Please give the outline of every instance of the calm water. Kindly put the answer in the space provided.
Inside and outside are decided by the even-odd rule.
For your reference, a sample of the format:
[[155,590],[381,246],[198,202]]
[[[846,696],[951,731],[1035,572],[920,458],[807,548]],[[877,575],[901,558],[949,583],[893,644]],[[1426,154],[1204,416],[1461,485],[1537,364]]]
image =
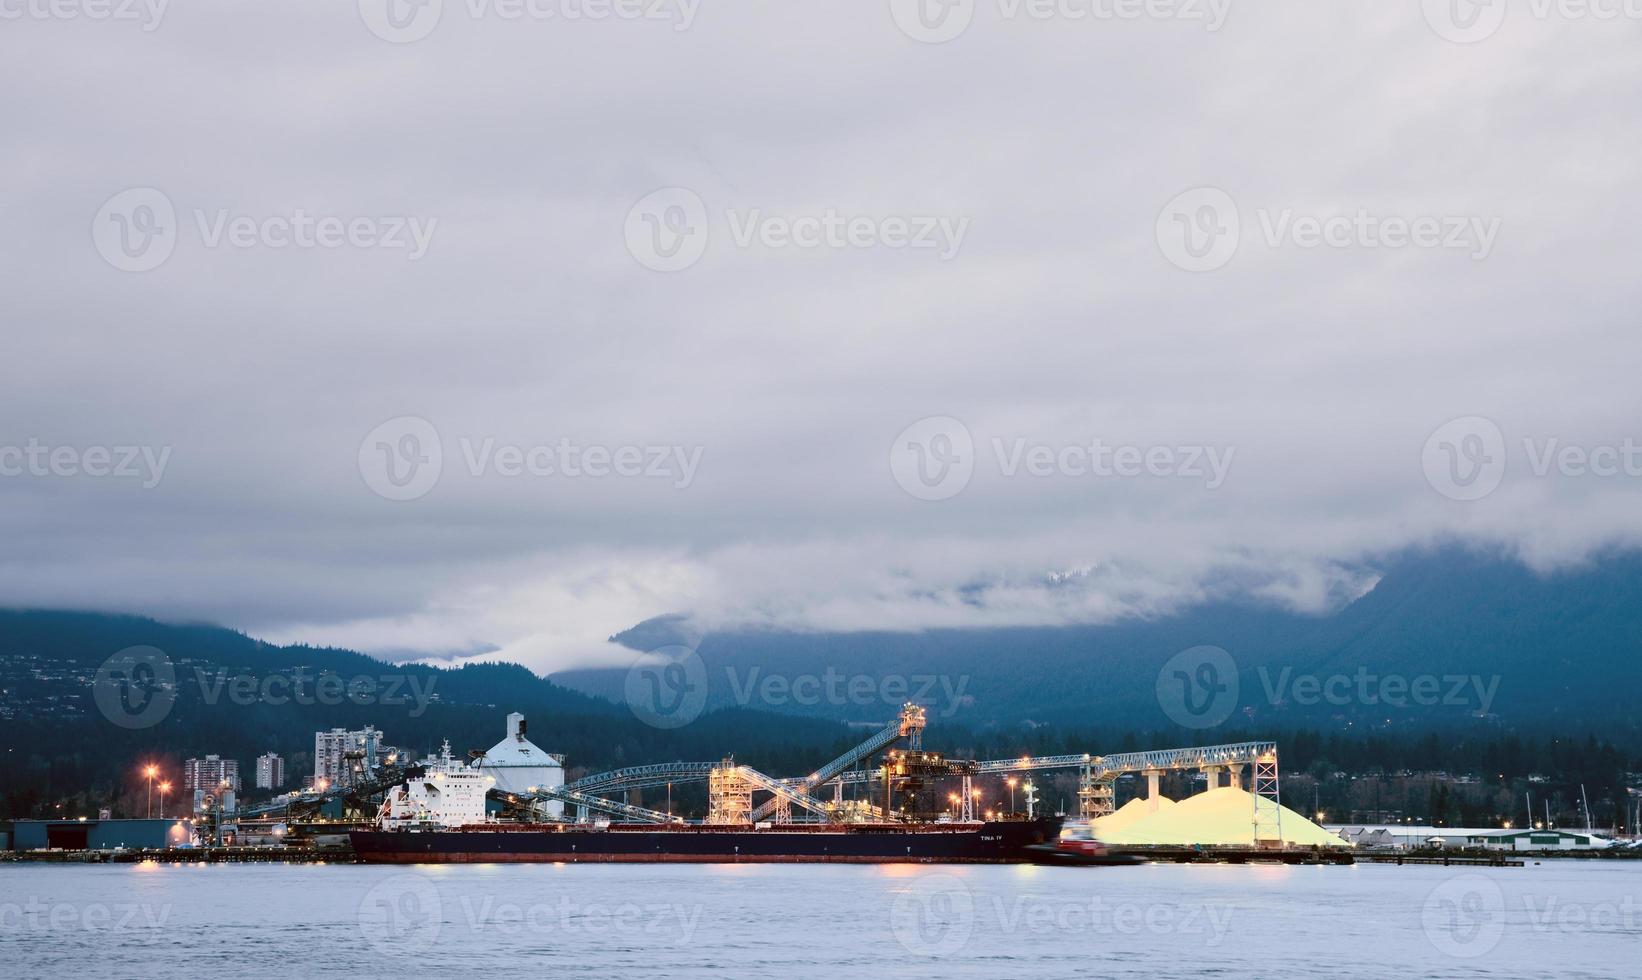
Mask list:
[[1518,869],[1232,867],[1163,865],[1116,869],[874,866],[477,866],[413,869],[361,866],[88,866],[0,865],[0,977],[57,978],[79,975],[142,978],[447,976],[473,970],[546,969],[565,975],[716,977],[817,976],[817,968],[864,977],[1144,977],[1202,974],[1228,978],[1347,976],[1540,977],[1636,977],[1642,950],[1642,864],[1550,862]]

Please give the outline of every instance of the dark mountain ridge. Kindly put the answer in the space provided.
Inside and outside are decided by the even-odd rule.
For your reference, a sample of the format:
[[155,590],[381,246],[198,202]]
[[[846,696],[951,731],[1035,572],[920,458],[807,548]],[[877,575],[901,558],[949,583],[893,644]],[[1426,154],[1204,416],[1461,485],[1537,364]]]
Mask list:
[[[1207,603],[1165,618],[1086,626],[910,632],[802,633],[755,630],[708,634],[695,645],[709,681],[708,706],[732,705],[861,722],[887,716],[885,699],[799,699],[765,683],[833,673],[849,678],[937,677],[936,693],[963,691],[941,710],[969,724],[1117,724],[1151,728],[1175,721],[1159,700],[1159,673],[1169,659],[1200,644],[1222,648],[1235,666],[1237,682],[1230,723],[1351,729],[1482,726],[1529,731],[1585,729],[1636,731],[1640,720],[1632,695],[1642,676],[1642,554],[1624,551],[1558,574],[1541,575],[1510,559],[1457,548],[1403,555],[1387,563],[1375,587],[1328,615],[1307,615],[1249,601]],[[605,697],[620,697],[624,670],[582,670],[550,675],[561,685]],[[614,638],[625,645],[645,650],[679,638],[680,620],[663,617]]]

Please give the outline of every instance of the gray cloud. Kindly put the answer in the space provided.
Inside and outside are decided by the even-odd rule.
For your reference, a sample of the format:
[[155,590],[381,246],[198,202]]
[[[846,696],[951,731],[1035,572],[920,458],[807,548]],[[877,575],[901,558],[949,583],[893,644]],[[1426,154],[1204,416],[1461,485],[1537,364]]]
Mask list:
[[[1513,18],[1484,42],[1454,45],[1428,28],[1419,3],[1237,5],[1218,33],[1180,22],[1008,22],[984,2],[962,37],[924,45],[898,31],[885,1],[839,5],[707,4],[691,23],[474,21],[452,0],[429,38],[400,46],[371,36],[353,3],[174,3],[152,32],[121,23],[16,21],[0,41],[0,154],[5,357],[0,358],[0,445],[172,447],[158,487],[81,474],[0,476],[0,601],[211,618],[271,636],[445,656],[493,650],[543,669],[602,656],[605,637],[653,614],[690,610],[706,624],[765,623],[813,629],[1077,622],[1162,612],[1234,584],[1254,595],[1311,609],[1368,587],[1375,555],[1452,536],[1503,547],[1546,569],[1636,538],[1636,475],[1534,474],[1522,440],[1616,447],[1637,431],[1634,249],[1638,24]],[[961,217],[969,230],[950,261],[919,248],[736,248],[726,212],[790,218],[828,211],[871,218]],[[1301,246],[1262,239],[1262,215],[1353,215],[1499,218],[1499,238],[1485,261],[1446,249]],[[386,248],[209,247],[195,214],[289,219],[299,207],[310,217],[437,220],[425,258]],[[693,480],[469,474],[462,441],[518,446],[682,447],[702,454]],[[1179,476],[1003,475],[993,440],[1059,449],[1098,440],[1109,446],[1234,448],[1223,486]],[[1238,253],[1220,270],[1190,274],[1170,263],[1156,236],[1159,213],[1179,193],[1207,185],[1228,193],[1242,218]],[[974,476],[950,500],[920,501],[896,484],[888,458],[897,432],[933,415],[961,419],[974,441]],[[158,188],[177,210],[175,251],[152,272],[121,272],[98,254],[90,228],[105,200],[136,186]],[[1472,415],[1497,424],[1510,457],[1499,489],[1472,503],[1443,497],[1422,471],[1422,449],[1442,424]],[[366,433],[401,415],[428,420],[444,448],[444,473],[425,497],[391,502],[372,492],[357,463]],[[680,272],[651,272],[623,235],[633,203],[663,187],[688,187],[704,204],[712,229],[701,261]]]

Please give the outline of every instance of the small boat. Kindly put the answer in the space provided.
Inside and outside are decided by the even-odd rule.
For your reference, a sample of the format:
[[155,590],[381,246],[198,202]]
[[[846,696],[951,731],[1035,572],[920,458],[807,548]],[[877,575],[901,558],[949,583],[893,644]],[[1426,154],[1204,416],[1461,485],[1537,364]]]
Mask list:
[[1114,852],[1105,844],[1094,837],[1091,825],[1087,820],[1066,821],[1059,839],[1052,843],[1031,845],[1025,848],[1033,863],[1096,866],[1125,866],[1145,863],[1145,859],[1138,855]]

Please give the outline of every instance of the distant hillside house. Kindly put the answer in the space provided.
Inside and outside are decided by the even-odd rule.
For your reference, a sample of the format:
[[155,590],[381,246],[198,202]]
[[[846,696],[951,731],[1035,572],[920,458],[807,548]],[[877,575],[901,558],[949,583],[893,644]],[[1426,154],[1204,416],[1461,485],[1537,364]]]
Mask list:
[[[544,751],[526,738],[526,722],[523,714],[515,712],[507,715],[507,736],[484,754],[478,761],[481,771],[495,779],[495,789],[502,792],[527,793],[532,787],[556,788],[564,785],[564,756]],[[543,810],[555,817],[563,817],[563,802],[554,801],[543,805]]]

